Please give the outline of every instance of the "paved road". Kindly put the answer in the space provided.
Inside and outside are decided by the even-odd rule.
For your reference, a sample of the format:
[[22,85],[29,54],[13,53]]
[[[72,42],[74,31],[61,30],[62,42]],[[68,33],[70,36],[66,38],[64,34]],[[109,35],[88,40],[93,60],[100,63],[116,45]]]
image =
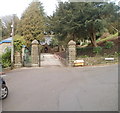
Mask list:
[[62,64],[56,55],[47,53],[42,53],[41,56],[41,66],[44,67],[53,66],[57,66],[62,67],[63,65]]
[[111,65],[113,66],[97,67],[75,67],[77,68],[50,67],[30,68],[15,70],[11,72],[7,73],[6,80],[9,87],[9,94],[8,98],[3,101],[3,111],[117,111],[118,109],[118,69],[117,65]]

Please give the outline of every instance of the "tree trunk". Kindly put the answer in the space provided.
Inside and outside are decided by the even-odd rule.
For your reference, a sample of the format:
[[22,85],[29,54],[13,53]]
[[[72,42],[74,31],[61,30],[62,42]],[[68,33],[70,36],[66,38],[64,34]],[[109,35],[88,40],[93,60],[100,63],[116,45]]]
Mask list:
[[95,47],[97,47],[96,38],[95,33],[91,33],[91,38],[90,36],[91,44]]
[[59,47],[59,52],[62,52],[62,48],[60,44]]
[[75,35],[73,32],[72,36],[72,40],[76,41],[75,40],[76,36]]

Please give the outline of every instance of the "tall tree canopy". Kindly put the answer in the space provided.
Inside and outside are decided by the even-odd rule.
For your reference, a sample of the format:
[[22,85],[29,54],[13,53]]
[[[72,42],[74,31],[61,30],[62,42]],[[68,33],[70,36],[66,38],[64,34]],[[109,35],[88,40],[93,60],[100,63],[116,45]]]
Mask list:
[[40,38],[42,38],[44,33],[45,27],[45,16],[43,8],[41,2],[40,2],[36,0],[32,2],[29,6],[24,12],[21,18],[18,28],[18,33],[23,36],[24,36],[25,39],[28,46],[30,45],[31,41],[33,41],[35,39],[40,40]]
[[54,16],[49,17],[50,21],[50,29],[57,35],[60,40],[68,41],[71,39],[75,40],[75,41],[81,38],[86,39],[90,39],[93,46],[97,46],[96,41],[96,34],[104,31],[107,27],[108,23],[110,24],[108,28],[111,26],[112,27],[114,27],[114,29],[118,29],[116,27],[116,23],[118,19],[117,14],[118,16],[118,11],[120,7],[116,6],[114,3],[98,2],[92,2],[88,3],[84,2],[75,3],[71,2],[70,3],[68,2],[62,3],[64,2],[60,2],[56,10],[56,12],[52,15]]

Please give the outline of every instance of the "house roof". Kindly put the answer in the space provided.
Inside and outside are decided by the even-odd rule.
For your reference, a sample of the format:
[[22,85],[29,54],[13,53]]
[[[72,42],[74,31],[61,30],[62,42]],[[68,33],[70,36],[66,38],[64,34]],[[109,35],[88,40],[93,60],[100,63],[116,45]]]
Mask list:
[[12,37],[10,37],[4,40],[0,41],[0,44],[5,43],[11,43],[12,41]]
[[52,38],[51,36],[45,36],[44,39],[45,37],[45,41],[39,43],[42,45],[45,45],[46,44],[50,45]]

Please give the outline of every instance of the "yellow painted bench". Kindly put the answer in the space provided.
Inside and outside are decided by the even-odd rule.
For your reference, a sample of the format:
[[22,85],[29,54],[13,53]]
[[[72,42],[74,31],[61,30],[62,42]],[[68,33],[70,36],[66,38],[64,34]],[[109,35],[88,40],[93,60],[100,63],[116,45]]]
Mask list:
[[83,66],[84,64],[84,60],[75,60],[74,62],[74,66]]

